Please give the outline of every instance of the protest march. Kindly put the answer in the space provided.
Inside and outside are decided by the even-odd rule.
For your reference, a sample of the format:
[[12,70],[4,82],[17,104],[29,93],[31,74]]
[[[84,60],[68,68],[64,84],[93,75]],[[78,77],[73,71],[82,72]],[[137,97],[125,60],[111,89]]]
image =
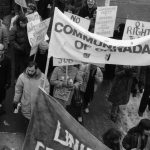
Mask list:
[[107,0],[24,0],[0,0],[0,150],[106,150],[150,150],[150,53],[150,30],[149,26],[150,22],[148,12],[150,5],[150,1],[130,0],[128,1],[122,0],[115,1]]

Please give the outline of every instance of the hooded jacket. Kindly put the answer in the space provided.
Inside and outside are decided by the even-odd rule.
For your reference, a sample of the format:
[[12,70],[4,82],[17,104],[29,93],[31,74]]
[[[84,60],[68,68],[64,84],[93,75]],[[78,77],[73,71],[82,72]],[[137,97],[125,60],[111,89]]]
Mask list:
[[[36,100],[36,98],[38,95],[39,86],[43,84],[44,80],[44,75],[38,68],[36,73],[33,77],[29,77],[26,71],[21,74],[18,79],[15,87],[15,91],[14,102],[16,103],[21,102],[21,111],[24,116],[29,119],[31,118],[31,116]],[[48,80],[46,80],[45,89],[46,92],[49,93],[49,89],[50,89]]]

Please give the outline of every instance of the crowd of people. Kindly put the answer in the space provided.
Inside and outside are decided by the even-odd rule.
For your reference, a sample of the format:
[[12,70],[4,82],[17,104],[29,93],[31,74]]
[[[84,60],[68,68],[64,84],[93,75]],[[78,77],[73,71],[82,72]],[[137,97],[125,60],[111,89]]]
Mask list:
[[[38,12],[42,20],[52,17],[54,6],[59,8],[62,12],[67,11],[69,12],[90,20],[89,32],[94,32],[97,5],[95,0],[51,0],[53,1],[45,0],[27,0],[27,8],[22,8],[13,1],[11,0],[0,0],[0,74],[0,114],[6,113],[5,112],[3,105],[6,95],[6,91],[11,85],[15,85],[15,91],[13,101],[13,105],[14,109],[19,108],[18,106],[20,106],[21,113],[26,121],[26,126],[28,126],[33,110],[38,92],[39,86],[43,86],[45,78],[44,76],[46,65],[48,50],[48,41],[43,41],[38,45],[38,49],[35,55],[30,56],[31,47],[28,39],[27,26],[28,21],[27,16],[35,12]],[[136,97],[138,92],[143,93],[143,94],[139,108],[138,114],[141,118],[148,105],[148,109],[150,110],[150,83],[149,78],[150,70],[149,66],[144,67],[116,65],[106,64],[104,69],[93,64],[88,64],[84,63],[79,65],[61,66],[57,67],[53,66],[53,57],[50,60],[47,77],[44,87],[46,92],[55,98],[77,121],[83,125],[83,112],[87,114],[90,112],[89,107],[95,93],[102,82],[105,82],[108,86],[106,93],[106,99],[112,104],[110,112],[110,118],[113,122],[117,121],[120,110],[119,105],[127,105],[130,99],[130,93],[134,97]],[[142,119],[137,126],[129,130],[127,134],[123,139],[122,144],[125,149],[128,150],[135,148],[142,150],[145,148],[149,133],[150,127],[150,120],[146,119]],[[103,135],[103,142],[109,147],[114,150],[120,150],[121,138],[122,138],[121,131],[111,128]],[[121,40],[125,26],[122,22],[114,32],[114,36],[112,38]],[[14,76],[14,83],[11,83],[12,76],[11,78],[12,70],[11,72],[12,60],[15,67]],[[11,18],[16,16],[16,20],[13,23],[13,25],[10,29],[11,23]],[[12,50],[13,56],[9,57]]]

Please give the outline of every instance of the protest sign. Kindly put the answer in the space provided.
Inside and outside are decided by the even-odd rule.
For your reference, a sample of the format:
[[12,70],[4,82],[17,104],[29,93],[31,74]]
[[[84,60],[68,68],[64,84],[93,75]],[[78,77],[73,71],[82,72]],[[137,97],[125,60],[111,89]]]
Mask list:
[[90,24],[90,20],[83,18],[77,15],[72,14],[68,12],[65,12],[63,13],[67,16],[73,21],[78,24],[82,27],[86,29],[87,31],[89,28]]
[[30,22],[32,22],[33,25],[39,24],[41,21],[40,22],[40,17],[38,13],[39,12],[35,12],[26,16],[28,20],[28,24]]
[[48,57],[52,56],[58,58],[62,58],[71,59],[82,62],[98,64],[102,63],[103,64],[111,64],[126,65],[141,66],[150,65],[150,36],[145,36],[138,39],[130,40],[117,40],[109,38],[94,34],[89,32],[72,21],[56,8],[55,7],[55,11],[53,23],[50,43],[49,44],[49,48]]
[[123,36],[123,40],[134,39],[142,37],[150,34],[150,22],[147,22],[135,20],[128,20],[130,19],[126,20],[126,22]]
[[35,47],[36,46],[42,41],[44,41],[45,37],[46,34],[49,26],[50,18],[47,19],[43,21],[38,24],[34,25],[32,24],[34,23],[30,22],[27,24],[27,29],[29,42],[31,46],[31,47]]
[[104,144],[97,139],[88,131],[75,120],[63,107],[57,100],[43,92],[44,91],[39,91],[39,94],[37,98],[35,106],[29,125],[26,135],[22,150],[42,150],[40,149],[47,150],[71,150],[69,149],[78,150],[110,150]]
[[65,101],[68,101],[71,93],[71,90],[67,90],[69,89],[64,87],[62,88],[56,88],[54,92],[54,97]]
[[63,66],[74,65],[79,64],[82,62],[78,62],[71,59],[59,58],[53,58],[53,66]]
[[26,0],[15,0],[15,3],[21,6],[22,7],[27,8]]
[[100,35],[102,35],[107,37],[111,37],[113,36],[115,23],[117,10],[117,6],[108,6],[104,7],[98,7],[97,12],[96,18],[95,27],[94,33]]

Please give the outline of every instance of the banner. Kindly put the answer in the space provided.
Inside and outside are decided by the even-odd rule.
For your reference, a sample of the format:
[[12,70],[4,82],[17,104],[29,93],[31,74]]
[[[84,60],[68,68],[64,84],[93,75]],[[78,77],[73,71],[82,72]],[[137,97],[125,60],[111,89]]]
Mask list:
[[82,62],[78,62],[71,59],[59,58],[53,58],[53,66],[63,66],[74,65],[79,64]]
[[15,3],[21,6],[22,7],[27,8],[26,0],[15,0]]
[[27,24],[27,29],[29,42],[31,46],[32,47],[33,47],[37,46],[40,42],[45,40],[45,37],[49,26],[50,18],[47,19],[43,21],[38,24],[34,25],[32,21]]
[[130,19],[126,20],[125,28],[124,30],[123,39],[125,40],[130,39],[134,39],[142,37],[150,34],[150,22],[147,22],[135,20],[128,20]]
[[113,37],[114,30],[116,17],[117,11],[117,6],[107,6],[103,7],[98,7],[97,10],[96,20],[95,24],[95,28],[94,33],[100,35],[108,37]]
[[78,24],[82,27],[86,29],[87,31],[89,28],[90,24],[90,20],[86,19],[76,15],[72,14],[68,12],[64,12],[65,15],[67,16],[73,21]]
[[34,111],[32,115],[30,123],[28,128],[23,146],[23,150],[71,150],[69,149],[76,150],[110,150],[104,144],[97,139],[86,129],[82,126],[64,109],[62,105],[58,103],[55,99],[50,96],[46,95],[43,91],[39,91],[39,95],[36,102]]
[[49,48],[48,57],[52,56],[58,58],[62,58],[71,59],[82,62],[98,64],[102,63],[103,64],[110,64],[127,65],[142,66],[146,65],[150,65],[150,36],[145,36],[138,39],[130,40],[117,40],[105,37],[91,33],[86,30],[75,23],[67,17],[60,11],[56,8],[55,7],[55,11],[53,23],[50,43],[49,44]]

